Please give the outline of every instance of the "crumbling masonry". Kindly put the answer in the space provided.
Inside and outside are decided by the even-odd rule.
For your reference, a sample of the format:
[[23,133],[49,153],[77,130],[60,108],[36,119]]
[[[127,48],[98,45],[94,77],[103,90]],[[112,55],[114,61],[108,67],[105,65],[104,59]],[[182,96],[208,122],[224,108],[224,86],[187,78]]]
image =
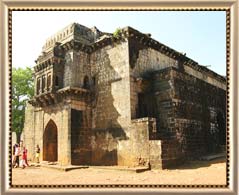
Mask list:
[[34,98],[30,100],[26,110],[24,133],[24,140],[29,152],[29,158],[34,159],[35,147],[38,143],[41,149],[40,161],[56,161],[61,165],[124,165],[128,166],[149,165],[153,168],[166,168],[175,166],[186,159],[196,158],[206,154],[216,152],[225,144],[226,130],[225,118],[226,100],[226,79],[189,58],[185,55],[151,38],[150,34],[144,34],[130,27],[117,30],[115,34],[101,32],[96,27],[90,28],[75,23],[68,26],[47,40],[34,68],[35,90]]

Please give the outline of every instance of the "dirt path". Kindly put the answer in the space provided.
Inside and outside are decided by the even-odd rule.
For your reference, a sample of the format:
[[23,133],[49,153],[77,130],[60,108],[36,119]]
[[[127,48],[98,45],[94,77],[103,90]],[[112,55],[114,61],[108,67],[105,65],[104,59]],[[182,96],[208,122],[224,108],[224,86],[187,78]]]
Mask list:
[[215,184],[226,185],[226,165],[225,160],[215,160],[210,162],[198,161],[194,161],[180,167],[181,168],[170,170],[154,170],[148,171],[141,173],[137,173],[125,171],[112,170],[108,170],[93,168],[81,169],[73,170],[66,172],[61,171],[47,168],[39,167],[28,167],[24,169],[19,168],[13,169],[13,177],[12,182],[14,185],[19,184],[33,184],[37,185],[42,184],[107,184],[189,184]]

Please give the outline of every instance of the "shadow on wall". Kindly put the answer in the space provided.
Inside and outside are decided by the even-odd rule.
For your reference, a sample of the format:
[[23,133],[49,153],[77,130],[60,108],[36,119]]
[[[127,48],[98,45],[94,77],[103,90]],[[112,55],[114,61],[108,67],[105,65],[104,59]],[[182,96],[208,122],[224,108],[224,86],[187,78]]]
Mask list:
[[[101,65],[96,66],[96,71],[92,74],[98,76],[94,76],[95,84],[94,89],[93,112],[93,121],[94,125],[92,129],[92,138],[91,142],[92,148],[92,165],[118,165],[118,142],[121,140],[128,140],[125,131],[122,126],[123,125],[118,122],[118,118],[122,115],[118,111],[116,106],[122,106],[123,101],[121,95],[121,87],[127,85],[124,80],[119,73],[115,71],[115,67],[112,66],[112,62],[115,66],[124,66],[122,59],[116,57],[115,57],[113,62],[111,60],[107,51],[102,49],[100,55],[96,55],[96,61],[99,62],[101,61]],[[114,61],[118,59],[119,59],[119,63],[118,63]]]

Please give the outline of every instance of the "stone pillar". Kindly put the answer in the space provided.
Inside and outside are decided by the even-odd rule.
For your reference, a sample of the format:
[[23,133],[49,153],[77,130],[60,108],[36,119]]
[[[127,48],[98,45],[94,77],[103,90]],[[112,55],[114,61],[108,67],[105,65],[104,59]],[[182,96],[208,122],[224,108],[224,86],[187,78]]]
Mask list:
[[[42,112],[40,111],[35,110],[35,109],[31,104],[27,103],[25,112],[25,116],[24,129],[22,135],[24,136],[21,138],[28,151],[28,160],[33,162],[34,161],[35,153],[35,142],[40,145],[39,143],[39,139],[41,139],[41,128],[40,122],[42,118]],[[35,131],[37,130],[36,137],[35,135]],[[39,132],[40,130],[40,133],[37,132]],[[35,117],[36,116],[38,117]]]
[[71,110],[70,105],[67,109],[67,114],[68,118],[67,116],[68,121],[67,119],[68,122],[66,127],[67,129],[67,145],[66,152],[67,162],[65,163],[70,164],[71,164]]
[[71,163],[71,130],[70,125],[71,127],[71,122],[70,106],[68,105],[64,105],[63,108],[61,119],[61,127],[59,127],[58,132],[58,161],[60,165],[70,165]]
[[35,76],[34,79],[34,87],[35,93],[33,94],[37,95],[37,81],[38,77]]
[[42,91],[43,93],[47,92],[47,78],[45,74],[43,75],[42,76]]
[[50,85],[48,90],[51,91],[52,91],[53,85],[53,71],[51,68],[51,70],[48,74],[47,79],[49,75],[50,77]]
[[40,83],[39,92],[40,95],[42,92],[42,79],[43,78],[39,77],[40,82],[39,80]]

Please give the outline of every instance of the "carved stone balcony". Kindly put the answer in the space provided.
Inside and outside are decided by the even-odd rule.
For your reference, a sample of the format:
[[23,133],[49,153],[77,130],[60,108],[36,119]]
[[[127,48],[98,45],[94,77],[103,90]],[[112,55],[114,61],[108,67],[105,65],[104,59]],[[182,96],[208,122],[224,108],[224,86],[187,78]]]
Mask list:
[[91,102],[91,91],[86,89],[75,87],[67,87],[60,89],[55,92],[48,92],[44,93],[35,96],[28,102],[34,106],[43,107],[59,103],[64,102],[64,100],[76,100],[84,102],[88,104]]

